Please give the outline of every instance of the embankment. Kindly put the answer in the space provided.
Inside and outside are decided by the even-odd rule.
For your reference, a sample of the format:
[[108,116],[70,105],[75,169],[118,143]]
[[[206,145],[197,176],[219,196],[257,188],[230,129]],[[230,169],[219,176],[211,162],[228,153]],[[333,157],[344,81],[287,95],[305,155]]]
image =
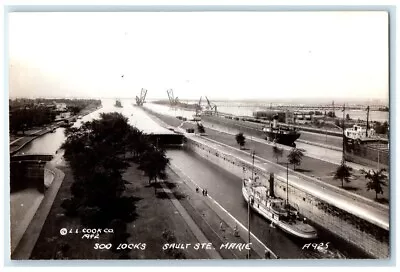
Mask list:
[[[331,232],[376,258],[389,258],[389,231],[386,230],[338,208],[317,198],[294,185],[289,185],[289,198],[290,202],[298,205],[301,213],[315,223]],[[187,142],[186,148],[198,154],[217,165],[241,178],[243,175],[243,169],[251,169],[252,165],[247,162],[209,146],[204,143],[193,138],[189,138]],[[279,177],[275,177],[275,194],[283,198],[286,198],[286,180]],[[255,171],[260,178],[260,180],[266,184],[269,177],[269,173],[262,169],[255,167]]]

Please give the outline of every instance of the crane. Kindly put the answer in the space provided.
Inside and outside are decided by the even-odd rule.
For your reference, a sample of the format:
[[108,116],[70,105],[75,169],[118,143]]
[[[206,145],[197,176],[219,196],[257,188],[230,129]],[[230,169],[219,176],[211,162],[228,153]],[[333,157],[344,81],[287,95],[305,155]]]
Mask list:
[[215,111],[213,112],[217,113],[217,105],[214,105],[216,104],[210,102],[208,98],[206,97],[207,102],[208,104],[207,109],[210,111]]
[[168,89],[167,92],[170,104],[172,105],[170,106],[176,106],[179,102],[178,97],[174,97],[173,91],[172,89]]
[[201,104],[202,100],[202,97],[201,96],[197,105],[196,103],[196,116],[199,116],[202,110]]
[[147,89],[142,88],[141,90],[140,97],[136,96],[136,104],[139,106],[143,106],[143,104],[145,101],[145,100],[147,93]]

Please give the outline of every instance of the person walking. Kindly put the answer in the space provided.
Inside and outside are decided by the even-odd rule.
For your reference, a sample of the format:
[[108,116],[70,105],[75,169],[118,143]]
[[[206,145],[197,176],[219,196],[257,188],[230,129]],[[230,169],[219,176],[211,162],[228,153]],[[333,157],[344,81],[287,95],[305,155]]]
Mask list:
[[237,223],[234,228],[234,235],[235,237],[239,237],[239,235],[238,228]]

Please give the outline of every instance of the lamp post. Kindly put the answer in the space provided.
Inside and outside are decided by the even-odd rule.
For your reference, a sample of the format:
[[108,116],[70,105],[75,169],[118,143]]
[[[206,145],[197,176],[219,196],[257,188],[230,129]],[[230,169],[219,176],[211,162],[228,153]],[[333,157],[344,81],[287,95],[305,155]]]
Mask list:
[[343,104],[343,108],[342,113],[343,111],[342,129],[342,162],[344,165],[345,159],[345,121],[344,123],[345,117],[345,104]]
[[289,200],[288,185],[288,168],[289,162],[286,162],[287,167],[286,171],[287,169],[286,173],[287,171],[287,180],[286,184],[287,186],[286,190],[287,196],[287,206],[289,206]]
[[[248,254],[247,258],[250,259],[250,253],[251,249],[250,246],[251,240],[250,223],[250,206],[251,198],[249,193],[248,202],[248,243],[249,247]],[[252,154],[252,171],[251,182],[255,181],[254,180],[254,167],[255,151],[252,151],[251,156]]]

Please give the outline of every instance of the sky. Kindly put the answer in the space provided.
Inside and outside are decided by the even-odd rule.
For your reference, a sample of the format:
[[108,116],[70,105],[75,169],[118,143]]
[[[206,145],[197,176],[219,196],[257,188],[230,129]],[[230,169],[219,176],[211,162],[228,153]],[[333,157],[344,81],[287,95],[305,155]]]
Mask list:
[[375,99],[388,100],[389,87],[388,74],[389,47],[388,36],[388,14],[384,12],[190,12],[183,13],[165,12],[128,13],[9,13],[8,31],[10,97],[88,97],[133,98],[140,93],[141,88],[147,89],[149,98],[168,98],[166,89],[173,89],[176,96],[182,99],[198,99],[201,95],[212,99],[335,99]]

